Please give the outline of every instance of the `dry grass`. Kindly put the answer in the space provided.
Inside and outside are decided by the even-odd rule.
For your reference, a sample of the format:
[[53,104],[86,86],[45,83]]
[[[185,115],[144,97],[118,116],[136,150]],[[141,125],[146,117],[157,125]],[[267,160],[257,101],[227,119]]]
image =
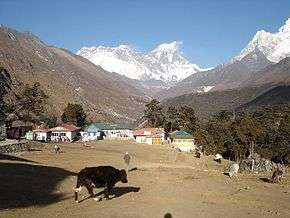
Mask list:
[[[34,144],[35,151],[23,153],[17,158],[1,158],[0,163],[0,173],[1,177],[0,184],[0,217],[146,217],[162,217],[167,213],[171,213],[173,217],[275,217],[279,215],[283,217],[290,217],[290,179],[287,171],[282,184],[273,184],[265,182],[259,178],[269,178],[272,174],[239,174],[238,178],[230,179],[222,174],[227,162],[220,165],[212,160],[211,156],[196,160],[189,154],[177,152],[166,146],[157,146],[137,144],[124,141],[100,141],[88,143],[90,147],[85,147],[80,143],[65,144],[61,145],[63,153],[53,154],[53,144]],[[72,189],[75,185],[76,181],[75,173],[86,166],[111,165],[121,169],[123,165],[122,155],[127,151],[132,155],[132,170],[128,174],[129,184],[118,183],[114,191],[115,197],[108,201],[97,202],[92,199],[85,199],[79,204],[74,202]],[[81,194],[88,195],[84,190]],[[99,189],[95,193],[103,190]]]

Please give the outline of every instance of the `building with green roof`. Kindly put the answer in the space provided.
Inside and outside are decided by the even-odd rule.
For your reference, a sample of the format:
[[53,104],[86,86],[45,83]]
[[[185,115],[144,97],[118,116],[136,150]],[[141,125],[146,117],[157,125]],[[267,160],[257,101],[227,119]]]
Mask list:
[[188,152],[192,150],[196,147],[194,143],[194,136],[186,131],[184,130],[180,130],[170,133],[169,135],[171,142],[172,145],[182,151],[186,151]]

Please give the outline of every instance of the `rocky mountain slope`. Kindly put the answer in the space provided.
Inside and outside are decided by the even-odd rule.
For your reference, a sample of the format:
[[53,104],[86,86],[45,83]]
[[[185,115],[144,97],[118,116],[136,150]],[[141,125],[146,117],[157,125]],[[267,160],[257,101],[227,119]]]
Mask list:
[[289,82],[289,75],[278,77],[272,71],[272,73],[266,68],[271,65],[277,63],[290,56],[290,19],[288,19],[283,27],[281,27],[277,33],[270,33],[263,30],[258,32],[238,56],[234,57],[230,61],[211,70],[206,72],[200,72],[192,75],[178,83],[174,86],[167,90],[163,90],[157,95],[162,99],[173,97],[184,94],[200,92],[201,90],[216,91],[245,87],[252,84],[259,85],[267,84],[271,83],[284,82],[285,78]]
[[44,44],[41,40],[29,33],[23,33],[4,27],[0,27],[0,66],[3,66],[10,73],[15,89],[25,84],[30,84],[38,81],[41,85],[43,89],[49,96],[49,101],[52,107],[52,112],[59,115],[68,102],[74,102],[81,103],[89,114],[90,119],[102,119],[124,121],[133,121],[139,116],[143,109],[144,103],[148,98],[140,91],[125,81],[120,81],[119,76],[114,73],[110,73],[95,65],[86,59],[65,50]]
[[154,80],[161,81],[170,85],[187,77],[197,72],[205,71],[195,64],[191,64],[183,55],[179,48],[181,43],[174,41],[175,42],[161,44],[147,54],[140,53],[127,45],[122,45],[115,47],[106,47],[102,46],[94,47],[83,47],[75,54],[85,57],[93,63],[100,66],[106,70],[111,72],[115,72],[133,79],[142,80],[140,81]]
[[248,80],[251,76],[260,70],[272,64],[262,53],[255,49],[254,53],[250,53],[241,60],[230,64],[221,65],[209,71],[195,74],[183,80],[167,90],[164,90],[157,94],[160,99],[164,99],[174,97],[185,94],[202,92],[207,91],[219,91],[237,88],[243,86],[244,82]]
[[187,94],[168,99],[162,102],[164,107],[173,106],[179,107],[177,106],[187,105],[193,107],[196,112],[197,116],[201,119],[208,119],[212,115],[220,111],[225,110],[230,111],[243,105],[253,100],[264,93],[268,90],[272,88],[268,86],[261,86],[259,87],[249,87],[240,89],[217,91],[205,93],[197,93]]
[[[253,74],[248,75],[248,79],[236,84],[233,89],[223,89],[205,93],[197,93],[199,92],[177,96],[163,101],[163,105],[173,105],[177,106],[185,104],[194,107],[198,114],[202,117],[206,117],[222,110],[231,110],[235,108],[244,109],[251,109],[265,105],[274,105],[278,104],[289,103],[289,98],[290,94],[288,94],[290,83],[290,58],[285,58],[276,64],[272,64],[265,68]],[[219,77],[225,80],[226,85],[226,78]],[[215,77],[215,74],[211,75]],[[235,73],[229,75],[234,75]]]

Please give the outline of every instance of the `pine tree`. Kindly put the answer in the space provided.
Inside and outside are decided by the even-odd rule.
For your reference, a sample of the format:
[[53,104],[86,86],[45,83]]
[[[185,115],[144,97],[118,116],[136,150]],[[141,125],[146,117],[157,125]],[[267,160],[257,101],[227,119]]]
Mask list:
[[143,117],[147,119],[150,126],[153,127],[159,127],[163,126],[163,125],[165,118],[163,114],[162,107],[160,106],[160,102],[155,99],[154,99],[150,101],[150,102],[145,105],[144,115]]
[[79,104],[75,104],[69,103],[66,108],[65,108],[63,113],[61,116],[62,121],[65,123],[71,123],[77,126],[81,127],[85,124],[86,118],[86,114],[83,109],[83,107]]
[[177,108],[173,106],[169,106],[166,112],[165,120],[166,119],[165,125],[164,127],[166,132],[171,132],[175,130],[179,130],[180,124],[180,120],[179,116],[180,116],[179,112]]
[[197,129],[199,124],[198,119],[195,114],[195,112],[193,108],[188,106],[181,106],[179,110],[179,121],[181,128],[182,128],[191,133],[194,134]]

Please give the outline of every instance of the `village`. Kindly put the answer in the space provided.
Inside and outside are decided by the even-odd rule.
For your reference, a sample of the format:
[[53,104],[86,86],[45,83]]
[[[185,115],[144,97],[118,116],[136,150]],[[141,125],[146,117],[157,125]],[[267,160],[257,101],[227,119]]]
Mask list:
[[38,127],[32,130],[32,126],[21,126],[9,128],[7,134],[7,140],[13,143],[13,140],[26,140],[25,143],[29,141],[47,142],[56,143],[71,143],[79,141],[84,142],[103,140],[133,140],[137,143],[156,145],[168,144],[180,151],[192,152],[196,150],[197,148],[194,142],[194,136],[184,130],[176,130],[167,134],[165,132],[164,128],[138,128],[133,130],[128,124],[93,123],[88,125],[83,128],[77,127],[72,124],[64,124],[51,128],[46,128]]
[[290,33],[289,0],[239,1],[192,1],[180,0],[158,1],[89,1],[72,1],[0,0],[0,218],[88,218],[191,218],[195,217],[232,218],[290,218]]
[[[202,147],[196,145],[193,135],[184,130],[176,130],[167,134],[163,128],[141,128],[133,129],[126,124],[100,123],[87,124],[82,129],[71,124],[63,124],[50,128],[38,128],[13,129],[15,139],[7,139],[6,142],[15,142],[14,150],[7,152],[1,151],[1,174],[6,176],[1,180],[0,191],[5,194],[0,197],[1,209],[5,209],[5,217],[16,217],[47,216],[60,216],[65,217],[77,214],[81,211],[83,217],[100,216],[137,217],[146,217],[150,214],[154,217],[162,217],[168,215],[175,217],[191,217],[192,212],[204,216],[244,217],[244,210],[247,210],[247,217],[272,217],[277,216],[286,217],[290,216],[290,210],[288,206],[290,181],[287,173],[275,184],[271,183],[272,167],[267,170],[260,160],[255,166],[245,164],[243,169],[241,163],[238,174],[232,175],[230,169],[234,162],[224,159],[220,154],[204,156]],[[98,202],[89,197],[86,191],[81,191],[82,197],[78,200],[79,204],[75,204],[73,200],[73,188],[76,182],[76,173],[84,167],[103,165],[110,165],[122,169],[126,168],[122,158],[125,153],[130,155],[131,161],[127,172],[128,184],[118,183],[112,191],[111,200]],[[9,194],[9,189],[20,182],[18,175],[22,177],[21,188],[16,189],[13,195]],[[140,211],[148,211],[143,214],[128,209],[119,211],[120,208],[138,207]],[[102,192],[98,192],[96,198],[100,198]],[[7,135],[12,136],[11,128]],[[257,202],[249,205],[248,201]],[[37,210],[30,208],[36,206]],[[63,209],[68,208],[69,213]],[[273,204],[272,198],[276,198]],[[85,212],[80,208],[86,208]]]
[[[101,217],[147,217],[150,213],[152,217],[192,217],[191,214],[216,217],[227,216],[245,217],[245,209],[248,217],[271,217],[279,215],[287,218],[290,214],[288,204],[290,183],[288,171],[289,157],[286,149],[276,152],[274,147],[269,154],[264,153],[267,149],[259,150],[259,146],[267,140],[259,137],[270,133],[274,130],[260,127],[260,123],[268,123],[267,119],[258,121],[254,115],[250,118],[246,115],[229,111],[222,111],[214,116],[208,121],[202,121],[197,117],[193,108],[189,106],[163,108],[159,101],[153,99],[145,105],[142,119],[137,123],[93,122],[86,119],[87,115],[82,106],[76,103],[69,103],[58,118],[39,119],[35,122],[31,113],[30,122],[20,119],[9,120],[1,126],[0,157],[0,174],[3,175],[0,181],[0,210],[0,217],[31,217],[56,216],[69,217],[78,214],[83,217],[95,217],[96,209]],[[287,110],[281,108],[280,119],[283,127],[276,131],[278,143],[287,145],[288,135],[284,134],[289,128]],[[140,207],[141,214],[134,210],[120,210],[120,208]],[[33,105],[38,112],[41,105]]]

